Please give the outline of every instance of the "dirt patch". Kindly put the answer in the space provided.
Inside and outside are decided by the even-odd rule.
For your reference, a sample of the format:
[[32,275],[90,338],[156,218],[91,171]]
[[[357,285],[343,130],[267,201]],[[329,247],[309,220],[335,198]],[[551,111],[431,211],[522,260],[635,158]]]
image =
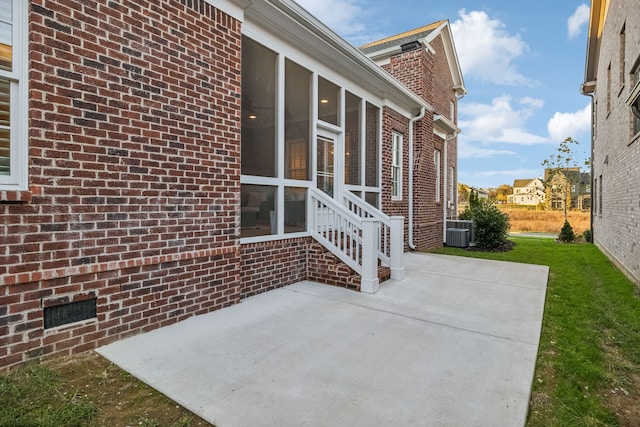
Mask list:
[[605,389],[601,390],[600,394],[606,402],[606,406],[613,411],[620,425],[624,427],[635,427],[640,426],[640,374],[638,371],[638,367],[621,355],[619,350],[614,344],[601,343],[601,346],[607,355],[609,362],[609,386]]
[[622,387],[614,387],[609,390],[604,392],[604,397],[607,403],[607,405],[614,413],[621,426],[630,427],[636,427],[640,425],[640,399],[637,393],[632,394],[630,391]]
[[60,378],[59,392],[78,395],[98,406],[98,414],[91,422],[91,426],[136,426],[153,427],[157,426],[186,427],[196,426],[211,427],[210,423],[198,417],[149,386],[141,382],[94,352],[83,354],[67,358],[55,359],[43,362],[58,374]]

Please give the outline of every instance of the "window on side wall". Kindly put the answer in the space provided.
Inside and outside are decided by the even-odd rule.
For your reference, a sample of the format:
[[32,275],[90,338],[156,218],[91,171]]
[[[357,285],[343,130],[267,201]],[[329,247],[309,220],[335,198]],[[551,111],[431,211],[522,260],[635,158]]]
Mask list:
[[25,35],[27,26],[26,21],[27,2],[20,0],[1,0],[0,5],[0,190],[25,190],[28,186],[27,132],[26,128],[27,118],[27,100],[26,81],[27,64]]
[[595,178],[594,181],[593,204],[592,202],[593,208],[593,212],[595,215],[598,211],[597,205],[598,197],[599,195],[597,190],[598,186],[598,178]]
[[402,200],[402,135],[396,132],[392,132],[392,160],[391,164],[392,180],[392,200]]
[[[630,76],[631,86],[631,95],[628,102],[632,109],[632,137],[634,137],[640,133],[640,117],[637,116],[640,115],[640,58],[638,58],[634,66]],[[634,103],[636,105],[636,109],[634,112]]]
[[626,27],[626,22],[623,26],[619,36],[620,39],[619,44],[619,68],[620,90],[622,90],[625,84],[625,63],[626,35],[625,31]]
[[603,178],[601,174],[599,177],[599,183],[598,192],[599,196],[598,201],[598,210],[599,216],[602,216],[603,212],[603,181],[602,183]]

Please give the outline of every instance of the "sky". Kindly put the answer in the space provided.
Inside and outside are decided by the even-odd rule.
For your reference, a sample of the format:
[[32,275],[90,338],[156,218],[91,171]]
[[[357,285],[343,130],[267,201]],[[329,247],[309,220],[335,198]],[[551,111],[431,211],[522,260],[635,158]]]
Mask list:
[[568,137],[579,141],[575,156],[581,161],[588,157],[590,142],[590,98],[580,94],[580,86],[584,81],[584,73],[589,15],[589,5],[583,1],[565,0],[525,2],[510,0],[396,0],[295,0],[302,6],[355,47],[444,19],[450,22],[467,94],[458,102],[458,126],[463,130],[458,139],[458,181],[477,188],[494,188],[504,184],[512,185],[515,179],[532,179],[543,175],[542,161],[555,154],[559,143]]

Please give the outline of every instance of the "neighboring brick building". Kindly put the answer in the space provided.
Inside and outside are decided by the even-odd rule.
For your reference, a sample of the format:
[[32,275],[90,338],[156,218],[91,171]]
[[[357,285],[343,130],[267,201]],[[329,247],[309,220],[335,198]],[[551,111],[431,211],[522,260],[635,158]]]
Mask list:
[[591,95],[593,111],[592,122],[592,229],[594,242],[634,280],[640,285],[640,177],[640,9],[636,0],[592,0],[584,84],[581,91],[586,95]]
[[[319,189],[342,205],[341,193],[350,192],[391,214],[410,218],[408,184],[414,169],[414,227],[405,222],[406,241],[420,248],[442,245],[442,219],[454,198],[455,180],[455,97],[464,91],[447,21],[438,24],[414,51],[396,53],[390,63],[418,62],[413,78],[421,80],[421,88],[413,87],[411,75],[397,77],[419,93],[413,93],[290,0],[276,2],[231,0],[132,0],[128,2],[65,0],[12,0],[13,11],[2,11],[12,24],[12,36],[0,41],[0,94],[3,100],[0,148],[0,367],[9,367],[44,355],[82,352],[119,339],[238,303],[242,298],[308,278],[359,290],[361,276],[325,248],[311,231],[328,208],[318,209],[309,201]],[[434,168],[435,150],[441,150],[440,169]],[[414,147],[412,168],[408,147]]]

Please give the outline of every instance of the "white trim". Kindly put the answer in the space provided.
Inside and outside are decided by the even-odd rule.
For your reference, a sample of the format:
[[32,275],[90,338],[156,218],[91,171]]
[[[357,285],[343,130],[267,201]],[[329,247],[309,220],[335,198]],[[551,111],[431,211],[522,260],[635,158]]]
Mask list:
[[442,154],[441,150],[435,149],[434,152],[434,162],[436,178],[435,199],[435,203],[441,202],[441,193],[440,189],[441,179],[441,173],[440,171],[442,163]]
[[[403,190],[403,141],[402,134],[396,131],[392,131],[391,152],[392,150],[391,163],[391,182],[392,192],[391,199],[394,201],[398,201],[402,200]],[[394,173],[396,169],[398,170],[397,183],[394,179]],[[393,163],[396,156],[397,164]],[[397,185],[397,194],[395,191]],[[396,151],[399,153],[395,156]],[[397,150],[395,149],[397,144]]]
[[640,96],[640,79],[635,85],[629,96],[626,101],[626,102],[628,106],[632,106],[634,102],[636,102]]
[[250,5],[252,1],[242,0],[203,0],[224,13],[241,22],[244,21],[244,9]]
[[0,71],[0,76],[10,81],[9,89],[10,93],[10,140],[9,144],[10,148],[9,160],[10,164],[10,174],[6,176],[0,176],[0,190],[7,191],[21,191],[28,190],[28,74],[28,9],[29,3],[22,0],[13,0],[12,7],[13,11],[12,24],[13,31],[12,36],[13,40],[12,47],[12,65],[13,71]]

